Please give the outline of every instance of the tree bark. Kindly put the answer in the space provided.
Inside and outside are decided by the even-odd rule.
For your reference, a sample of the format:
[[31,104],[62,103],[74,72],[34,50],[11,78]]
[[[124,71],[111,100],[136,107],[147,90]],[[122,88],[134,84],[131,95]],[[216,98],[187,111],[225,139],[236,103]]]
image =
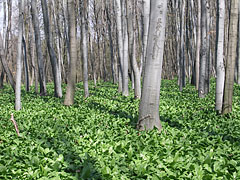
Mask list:
[[22,49],[23,27],[23,16],[25,4],[24,6],[24,0],[22,0],[18,2],[19,8],[19,16],[18,33],[18,43],[17,58],[17,62],[16,79],[16,83],[15,100],[15,110],[18,111],[21,109],[21,84],[22,66]]
[[201,41],[201,0],[197,0],[198,2],[198,8],[197,12],[198,10],[197,21],[197,37],[196,52],[195,68],[196,78],[196,90],[200,89],[199,88],[199,79],[200,63],[200,57]]
[[238,16],[238,0],[231,0],[230,20],[229,25],[229,30],[228,35],[229,39],[227,51],[226,70],[225,82],[224,87],[224,95],[223,108],[222,113],[225,114],[232,112],[232,98],[233,94],[234,76],[235,64],[236,58],[237,40],[237,36]]
[[216,89],[215,108],[217,112],[221,113],[222,109],[223,98],[224,84],[225,73],[224,58],[224,28],[225,8],[225,0],[218,0],[217,5],[217,23],[216,30],[217,34],[216,41],[216,72],[217,76],[216,81]]
[[206,94],[205,89],[205,88],[206,82],[205,84],[206,78],[206,74],[207,56],[208,51],[207,46],[207,29],[206,31],[207,25],[206,6],[207,0],[201,0],[201,46],[200,53],[201,51],[200,58],[200,68],[199,81],[199,85],[198,94],[200,98],[204,98]]
[[139,110],[139,117],[137,127],[140,130],[150,130],[155,127],[161,130],[161,125],[159,115],[159,101],[160,93],[161,77],[163,57],[165,36],[166,17],[167,11],[167,0],[161,0],[163,1],[156,0],[152,0],[151,3],[150,20],[148,38],[148,42],[146,54],[146,64],[144,70],[144,74],[142,94]]
[[67,1],[68,5],[69,23],[69,28],[70,46],[70,64],[68,76],[67,86],[66,90],[66,94],[64,102],[64,105],[72,105],[74,102],[75,89],[76,79],[76,71],[77,53],[77,45],[76,38],[77,40],[76,33],[76,27],[75,22],[76,24],[75,11],[75,5],[74,0],[69,0]]

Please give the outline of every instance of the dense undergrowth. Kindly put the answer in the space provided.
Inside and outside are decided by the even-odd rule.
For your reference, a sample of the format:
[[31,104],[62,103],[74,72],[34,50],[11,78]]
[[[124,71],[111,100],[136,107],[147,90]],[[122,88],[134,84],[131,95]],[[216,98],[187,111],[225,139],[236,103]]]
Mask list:
[[[225,117],[217,116],[214,110],[214,86],[212,85],[210,94],[204,99],[199,99],[194,88],[189,85],[180,93],[175,81],[163,80],[161,89],[160,112],[163,129],[161,133],[156,130],[149,132],[140,132],[135,129],[137,118],[139,101],[134,99],[132,93],[130,97],[123,97],[117,93],[117,87],[109,83],[100,83],[96,89],[90,84],[90,98],[83,99],[83,91],[82,84],[78,84],[74,106],[68,107],[62,105],[63,100],[48,96],[42,97],[34,94],[33,90],[29,93],[22,92],[23,109],[18,112],[14,112],[14,95],[9,86],[0,91],[0,179],[101,179],[105,180],[110,179],[120,180],[129,179],[133,180],[158,179],[205,179],[240,179],[240,87],[235,85],[233,113]],[[10,113],[14,113],[14,117],[18,124],[21,136],[17,137],[13,124],[10,120]],[[48,85],[49,94],[53,94],[53,85]]]

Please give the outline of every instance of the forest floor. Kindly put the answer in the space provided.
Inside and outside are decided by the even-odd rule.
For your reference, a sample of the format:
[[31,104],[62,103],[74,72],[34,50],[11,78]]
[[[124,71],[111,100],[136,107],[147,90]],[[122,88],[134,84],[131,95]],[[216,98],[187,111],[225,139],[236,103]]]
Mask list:
[[[122,97],[117,91],[117,86],[107,83],[99,83],[96,89],[90,82],[90,95],[88,99],[83,98],[83,84],[77,84],[75,103],[72,107],[63,106],[63,100],[49,96],[42,97],[35,94],[33,87],[30,93],[22,92],[22,111],[14,112],[14,94],[9,86],[0,91],[0,179],[86,179],[121,180],[128,179],[132,180],[185,179],[205,179],[240,179],[240,87],[235,85],[233,113],[227,116],[217,116],[214,109],[215,89],[212,81],[210,94],[204,99],[199,99],[193,86],[187,85],[183,92],[179,92],[176,81],[163,80],[161,89],[160,106],[160,113],[163,129],[160,134],[156,129],[149,132],[140,132],[135,129],[138,113],[139,100],[135,100],[132,91],[129,97]],[[21,137],[17,137],[13,123],[9,120],[12,112],[18,125]],[[49,84],[48,93],[53,95],[53,85]]]

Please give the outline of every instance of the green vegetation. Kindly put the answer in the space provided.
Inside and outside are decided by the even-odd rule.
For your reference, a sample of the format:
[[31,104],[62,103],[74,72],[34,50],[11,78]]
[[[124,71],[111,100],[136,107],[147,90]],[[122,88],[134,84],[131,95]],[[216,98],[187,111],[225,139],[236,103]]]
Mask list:
[[[199,99],[194,87],[188,86],[180,93],[176,81],[170,81],[164,80],[162,83],[160,103],[160,111],[163,128],[161,134],[156,130],[149,132],[140,132],[135,130],[139,101],[134,99],[132,93],[130,97],[123,97],[117,93],[117,87],[109,83],[100,83],[95,90],[90,83],[90,98],[83,99],[83,85],[78,83],[74,107],[64,107],[62,100],[50,96],[42,97],[35,95],[33,91],[27,94],[23,92],[22,98],[23,108],[20,112],[14,112],[14,96],[10,87],[0,90],[0,179],[107,179],[113,179],[117,180],[124,179],[138,180],[152,179],[156,180],[161,179],[205,179],[240,179],[240,93],[239,86],[235,86],[234,110],[232,114],[224,117],[216,115],[214,108],[214,86],[206,99]],[[14,117],[18,124],[20,132],[19,138],[10,119],[10,113],[14,113]],[[48,91],[53,90],[53,85],[48,85]]]

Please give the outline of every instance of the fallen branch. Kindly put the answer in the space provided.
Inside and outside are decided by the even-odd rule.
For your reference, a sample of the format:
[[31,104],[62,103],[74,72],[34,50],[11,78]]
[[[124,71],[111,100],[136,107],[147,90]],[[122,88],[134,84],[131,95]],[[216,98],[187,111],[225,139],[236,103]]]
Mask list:
[[9,119],[13,122],[17,135],[20,136],[19,130],[17,124],[15,120],[14,121],[13,112],[11,115],[11,119]]

